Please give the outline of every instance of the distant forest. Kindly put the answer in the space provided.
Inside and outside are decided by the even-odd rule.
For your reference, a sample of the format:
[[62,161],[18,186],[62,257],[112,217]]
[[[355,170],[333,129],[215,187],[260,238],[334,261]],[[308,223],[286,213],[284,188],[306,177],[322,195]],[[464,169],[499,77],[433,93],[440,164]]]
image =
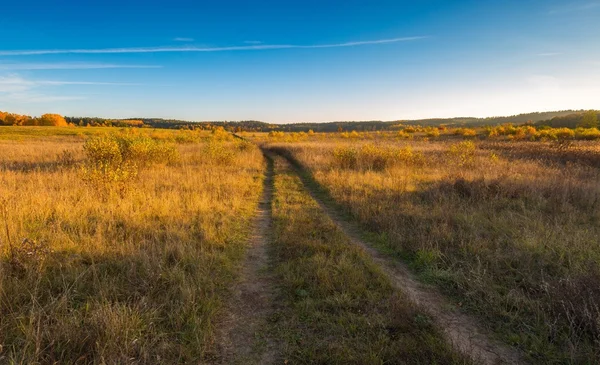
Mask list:
[[[274,124],[257,121],[188,121],[172,119],[148,118],[110,119],[91,117],[64,117],[64,120],[55,121],[58,116],[48,114],[38,118],[34,118],[27,116],[0,112],[0,125],[60,125],[122,127],[144,127],[174,129],[211,129],[218,126],[234,131],[245,131],[266,132],[273,131],[298,132],[311,130],[317,132],[356,131],[381,131],[398,129],[408,125],[431,126],[445,125],[455,127],[467,127],[490,126],[509,123],[514,124],[524,124],[545,125],[553,127],[563,127],[574,128],[582,122],[585,111],[581,110],[565,110],[567,111],[540,112],[501,117],[479,118],[468,117],[386,121],[342,121],[319,123],[304,123]],[[52,123],[46,120],[52,118]]]

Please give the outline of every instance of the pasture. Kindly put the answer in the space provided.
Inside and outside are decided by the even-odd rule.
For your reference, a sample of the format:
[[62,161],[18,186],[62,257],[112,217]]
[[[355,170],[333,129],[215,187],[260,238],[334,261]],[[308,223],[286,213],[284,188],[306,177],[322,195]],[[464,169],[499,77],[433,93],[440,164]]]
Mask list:
[[75,363],[80,364],[113,363],[340,363],[369,364],[394,363],[592,363],[598,361],[599,326],[600,146],[583,130],[568,136],[556,129],[540,133],[529,129],[459,131],[440,129],[435,137],[429,128],[411,131],[332,133],[230,133],[218,127],[211,131],[101,128],[5,127],[0,130],[0,362],[15,364]]

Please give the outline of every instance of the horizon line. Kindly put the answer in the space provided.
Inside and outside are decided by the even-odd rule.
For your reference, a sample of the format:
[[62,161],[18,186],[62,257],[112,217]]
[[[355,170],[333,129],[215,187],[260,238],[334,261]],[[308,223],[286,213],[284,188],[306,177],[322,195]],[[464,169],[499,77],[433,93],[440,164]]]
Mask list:
[[255,122],[280,125],[291,124],[311,124],[344,123],[369,123],[373,122],[390,123],[396,123],[422,121],[439,120],[466,119],[477,119],[481,120],[499,118],[507,118],[527,115],[532,114],[579,112],[594,110],[600,111],[600,109],[575,109],[567,109],[531,111],[514,114],[502,114],[482,116],[468,115],[442,117],[444,116],[413,118],[392,119],[352,120],[332,120],[310,121],[302,121],[296,122],[292,121],[280,122],[273,122],[251,118],[235,120],[203,120],[181,119],[169,117],[147,117],[138,115],[130,117],[105,117],[99,116],[69,115],[65,114],[64,117],[75,118],[96,118],[108,120],[146,119],[155,119],[166,120],[189,123],[232,123]]

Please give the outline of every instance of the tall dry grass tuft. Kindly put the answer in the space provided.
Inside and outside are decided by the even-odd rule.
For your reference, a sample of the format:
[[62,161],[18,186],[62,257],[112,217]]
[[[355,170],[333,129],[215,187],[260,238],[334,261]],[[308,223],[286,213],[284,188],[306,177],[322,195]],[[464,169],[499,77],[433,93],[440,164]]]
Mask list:
[[476,149],[475,143],[468,141],[462,141],[464,142],[459,142],[450,146],[448,151],[450,156],[454,163],[460,167],[464,167],[472,165],[474,161]]
[[141,170],[155,164],[165,164],[177,162],[180,158],[179,153],[173,145],[141,135],[107,135],[88,139],[83,146],[86,158],[81,170],[83,180],[93,188],[105,194],[115,190],[122,195],[132,186],[132,182],[137,178]]
[[377,146],[372,144],[365,144],[359,147],[351,146],[337,146],[333,151],[333,167],[344,169],[359,170],[365,170],[382,171],[389,167],[399,164],[416,164],[423,161],[422,156],[414,152],[409,146],[401,149]]

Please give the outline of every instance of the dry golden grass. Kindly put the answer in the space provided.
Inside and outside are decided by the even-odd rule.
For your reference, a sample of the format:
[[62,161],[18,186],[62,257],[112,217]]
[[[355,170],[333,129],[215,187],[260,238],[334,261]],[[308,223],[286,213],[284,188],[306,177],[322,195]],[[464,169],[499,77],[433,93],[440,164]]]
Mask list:
[[[210,155],[205,135],[195,143],[177,145],[181,160],[174,164],[151,166],[143,170],[125,195],[99,196],[98,191],[83,183],[79,164],[84,161],[83,138],[74,136],[55,138],[1,138],[0,151],[0,363],[178,363],[197,362],[210,356],[214,322],[243,256],[250,220],[261,192],[263,161],[259,149],[249,146],[240,147],[238,142],[222,141],[234,155],[224,162]],[[11,133],[21,136],[32,132],[11,128]],[[179,132],[143,131],[170,136]]]
[[320,132],[316,133],[311,130],[307,132],[292,132],[272,131],[268,133],[258,132],[240,132],[241,136],[258,141],[275,143],[279,142],[292,143],[321,140],[335,140],[348,142],[369,140],[374,141],[400,141],[404,140],[433,141],[461,140],[518,141],[564,142],[581,141],[600,141],[600,131],[597,127],[589,128],[555,128],[539,125],[517,125],[509,124],[468,128],[457,126],[411,126],[398,124],[387,130],[373,132],[365,131]]
[[[214,345],[214,327],[244,256],[251,220],[260,196],[265,163],[258,148],[219,129],[210,132],[134,129],[5,127],[0,132],[0,363],[196,363],[220,358]],[[480,131],[429,128],[379,133],[253,133],[244,135],[291,154],[306,167],[341,207],[372,234],[374,245],[410,262],[422,279],[435,284],[469,312],[479,315],[503,340],[526,351],[531,362],[592,363],[600,360],[600,270],[600,144],[590,141],[524,142],[548,132],[505,128],[484,140]],[[440,338],[437,331],[402,297],[395,294],[378,267],[327,219],[290,170],[280,165],[277,170],[272,259],[282,303],[270,334],[280,335],[284,345],[279,354],[295,361],[375,363],[409,358],[447,363],[461,361]],[[84,142],[115,132],[118,148],[106,138],[84,147]]]
[[[292,143],[270,142],[270,148],[286,151],[311,171],[315,178],[339,205],[368,230],[375,233],[374,243],[408,260],[423,279],[436,284],[465,309],[482,317],[505,341],[526,351],[531,361],[543,363],[554,362],[594,363],[600,360],[597,343],[600,339],[600,248],[598,239],[600,232],[600,145],[595,142],[577,142],[565,147],[555,143],[483,141],[460,143],[455,139],[434,142],[421,140],[410,141],[380,138],[375,133],[376,145],[368,138],[312,138]],[[416,162],[400,158],[385,164],[384,168],[362,168],[359,160],[354,166],[343,166],[338,162],[340,149],[362,149],[365,145],[384,151],[394,148],[400,151],[409,147],[412,152],[423,157]]]

